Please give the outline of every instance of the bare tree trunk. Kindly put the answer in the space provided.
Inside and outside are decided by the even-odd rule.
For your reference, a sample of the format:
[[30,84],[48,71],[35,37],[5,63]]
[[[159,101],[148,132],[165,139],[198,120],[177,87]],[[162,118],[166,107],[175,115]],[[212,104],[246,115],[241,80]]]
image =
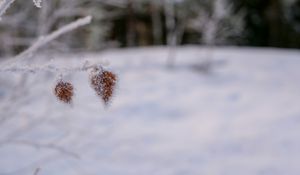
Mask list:
[[50,29],[48,28],[51,27],[44,22],[48,21],[48,18],[50,14],[49,12],[51,8],[52,2],[50,1],[44,1],[43,4],[43,8],[40,9],[38,19],[38,26],[37,30],[38,28],[37,34],[38,32],[38,36],[42,36],[48,33]]
[[127,46],[134,46],[135,44],[135,20],[134,13],[133,4],[132,0],[127,0],[127,8],[128,12],[127,27],[127,37],[126,35],[127,42]]
[[216,42],[217,38],[217,34],[219,26],[220,20],[221,20],[223,16],[222,12],[225,11],[226,7],[225,6],[224,0],[214,0],[213,4],[212,2],[213,8],[212,16],[208,20],[205,25],[204,27],[203,36],[204,43],[206,44],[207,48],[206,53],[207,51],[206,56],[203,61],[199,67],[199,70],[205,73],[209,73],[211,71],[213,64],[213,59]]
[[172,1],[165,0],[164,3],[164,9],[166,20],[167,38],[167,44],[169,48],[169,51],[167,59],[167,65],[169,68],[173,68],[174,66],[175,61],[176,57],[176,45],[177,41],[176,30],[176,20],[174,4]]
[[269,30],[268,39],[268,45],[278,47],[282,47],[284,42],[283,43],[285,33],[283,32],[284,24],[281,22],[283,17],[283,13],[281,7],[282,6],[280,1],[278,0],[270,0],[268,4],[268,6],[265,12],[265,16]]
[[152,2],[151,6],[151,10],[152,26],[153,38],[153,42],[155,45],[159,45],[162,44],[162,24],[160,12],[158,8],[158,4],[156,2]]

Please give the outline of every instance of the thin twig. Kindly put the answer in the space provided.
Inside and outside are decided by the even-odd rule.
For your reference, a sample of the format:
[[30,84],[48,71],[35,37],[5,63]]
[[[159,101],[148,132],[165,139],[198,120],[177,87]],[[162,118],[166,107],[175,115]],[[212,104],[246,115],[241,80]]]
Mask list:
[[15,0],[2,0],[2,2],[0,2],[0,18],[1,20],[1,16],[4,15],[4,14],[6,11]]
[[51,143],[44,144],[42,143],[37,143],[24,140],[5,140],[0,142],[0,146],[3,145],[9,144],[13,144],[29,146],[33,147],[37,149],[43,149],[41,148],[53,150],[69,156],[78,159],[80,159],[80,156],[77,154],[67,150],[64,148]]
[[23,73],[34,73],[32,74],[39,72],[59,72],[63,73],[78,72],[83,72],[96,67],[101,67],[101,64],[97,64],[93,65],[85,65],[77,67],[57,67],[53,65],[39,66],[35,67],[21,66],[14,66],[6,68],[0,69],[0,72],[4,72]]
[[34,44],[24,51],[18,55],[7,61],[10,62],[5,64],[12,64],[18,62],[16,61],[21,61],[30,57],[39,49],[50,42],[56,39],[62,35],[69,32],[74,30],[77,29],[77,28],[88,24],[91,23],[92,17],[90,16],[86,16],[88,17],[81,18],[71,23],[66,25],[59,29],[45,36],[41,36]]
[[40,173],[40,168],[37,168],[34,173],[33,175],[38,175],[39,171]]

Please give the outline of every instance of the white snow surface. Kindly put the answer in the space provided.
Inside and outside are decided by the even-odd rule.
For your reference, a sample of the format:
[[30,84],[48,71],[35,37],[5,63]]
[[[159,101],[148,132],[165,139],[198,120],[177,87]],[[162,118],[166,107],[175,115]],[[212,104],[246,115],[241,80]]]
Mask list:
[[[217,48],[214,53],[215,65],[209,75],[191,68],[205,59],[206,48],[190,46],[177,49],[177,60],[175,69],[167,69],[165,64],[168,53],[168,48],[150,48],[109,50],[99,53],[73,54],[54,54],[43,57],[55,59],[52,63],[63,67],[80,65],[86,59],[94,61],[102,60],[109,63],[108,69],[117,73],[119,81],[113,101],[108,108],[104,107],[100,98],[96,96],[89,84],[88,74],[84,72],[65,75],[66,79],[72,81],[76,89],[73,105],[65,105],[58,101],[53,94],[56,76],[50,73],[30,74],[28,80],[30,85],[27,93],[14,100],[26,99],[17,105],[11,104],[14,113],[9,120],[0,126],[0,142],[7,139],[26,143],[8,143],[0,144],[0,175],[11,175],[15,174],[32,175],[36,168],[40,168],[39,175],[237,175],[300,175],[300,52],[296,50],[286,50],[243,48]],[[0,91],[4,96],[11,92],[3,82],[11,82],[19,74],[1,73]],[[34,147],[26,142],[57,146],[65,151],[42,147]],[[42,62],[41,56],[36,59],[36,63]],[[7,111],[3,110],[0,115],[5,115]]]

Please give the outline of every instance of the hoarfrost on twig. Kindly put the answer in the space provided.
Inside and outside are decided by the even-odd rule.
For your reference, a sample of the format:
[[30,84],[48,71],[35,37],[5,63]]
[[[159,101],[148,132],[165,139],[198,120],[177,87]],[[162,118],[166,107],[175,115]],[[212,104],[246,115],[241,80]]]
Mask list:
[[33,0],[34,5],[38,8],[41,8],[42,7],[41,2],[42,4],[42,0]]
[[15,0],[2,0],[0,3],[0,19],[1,21],[1,17],[6,11]]
[[34,44],[24,51],[18,55],[4,63],[5,64],[8,66],[11,66],[11,64],[14,64],[30,57],[37,51],[42,47],[52,41],[64,34],[72,31],[80,27],[88,24],[91,22],[92,18],[91,16],[86,16],[68,24],[53,32],[45,36],[41,36]]
[[85,61],[85,62],[82,66],[72,67],[60,67],[56,65],[52,64],[45,65],[29,66],[17,66],[19,65],[2,68],[0,68],[0,72],[4,72],[21,73],[34,73],[32,74],[39,72],[58,72],[65,73],[80,72],[84,72],[96,67],[103,67],[101,66],[105,64],[103,63],[97,63],[91,64],[87,61]]

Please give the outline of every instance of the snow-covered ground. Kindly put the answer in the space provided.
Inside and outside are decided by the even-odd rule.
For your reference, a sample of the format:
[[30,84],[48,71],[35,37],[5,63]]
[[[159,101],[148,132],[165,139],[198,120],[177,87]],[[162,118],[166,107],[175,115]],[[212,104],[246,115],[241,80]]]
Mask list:
[[[74,83],[76,90],[73,107],[58,102],[52,93],[56,75],[45,73],[28,75],[29,88],[26,94],[16,97],[15,102],[0,110],[0,115],[5,116],[9,110],[10,119],[0,126],[0,175],[22,174],[31,175],[36,168],[41,168],[40,175],[182,175],[300,175],[300,51],[290,50],[231,48],[220,48],[215,51],[214,56],[216,65],[208,75],[191,68],[205,58],[206,49],[194,47],[185,47],[177,50],[178,55],[175,70],[166,69],[165,64],[168,48],[150,48],[123,50],[112,50],[96,54],[54,55],[48,56],[55,59],[52,63],[64,66],[78,66],[86,59],[109,62],[108,68],[116,72],[119,78],[118,88],[110,108],[103,107],[102,103],[90,87],[87,73],[74,73],[65,77]],[[0,98],[12,91],[8,85],[20,75],[1,73]]]

